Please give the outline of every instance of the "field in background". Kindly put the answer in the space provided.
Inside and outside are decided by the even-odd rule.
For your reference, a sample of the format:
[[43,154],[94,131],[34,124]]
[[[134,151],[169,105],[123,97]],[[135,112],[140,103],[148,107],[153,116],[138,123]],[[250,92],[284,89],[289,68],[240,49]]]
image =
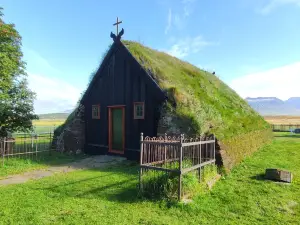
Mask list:
[[33,123],[34,126],[58,126],[64,123],[65,121],[65,119],[57,119],[53,120],[49,119],[43,119],[41,120],[34,120]]
[[44,119],[48,120],[50,119],[53,120],[64,120],[68,117],[69,113],[50,113],[46,114],[40,114],[38,115],[40,120],[46,120]]
[[300,116],[264,116],[264,119],[271,124],[300,124]]
[[54,129],[59,126],[65,122],[70,113],[49,113],[47,114],[39,114],[39,120],[33,120],[34,132],[36,133],[53,132]]
[[35,132],[35,133],[48,132],[52,131],[57,127],[65,122],[65,119],[41,119],[39,120],[34,120],[33,123],[34,128]]

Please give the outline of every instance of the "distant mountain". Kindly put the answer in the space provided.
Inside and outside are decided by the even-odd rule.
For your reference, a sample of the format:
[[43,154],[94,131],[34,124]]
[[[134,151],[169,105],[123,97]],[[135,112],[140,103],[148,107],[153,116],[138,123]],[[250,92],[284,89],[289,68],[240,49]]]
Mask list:
[[70,113],[49,113],[47,114],[42,114],[38,115],[39,117],[39,119],[56,120],[64,120],[68,117]]
[[251,107],[259,113],[264,116],[269,115],[300,115],[300,97],[293,97],[285,101],[283,101],[275,97],[259,97],[257,98],[246,98],[246,100]]
[[288,104],[298,109],[300,109],[300,97],[291,97],[293,98],[289,98],[286,102]]
[[73,110],[74,109],[67,109],[69,110],[65,110],[61,113],[66,113],[70,114]]

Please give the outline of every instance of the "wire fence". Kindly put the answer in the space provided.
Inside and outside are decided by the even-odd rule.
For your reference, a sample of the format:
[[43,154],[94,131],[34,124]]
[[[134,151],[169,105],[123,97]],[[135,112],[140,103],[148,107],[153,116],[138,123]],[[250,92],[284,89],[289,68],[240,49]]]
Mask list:
[[13,134],[12,137],[0,138],[0,154],[2,161],[2,166],[5,166],[5,161],[11,158],[37,158],[39,153],[51,152],[52,141],[53,137],[53,132],[44,132],[36,134],[20,133]]
[[300,129],[300,124],[272,124],[272,127],[273,131],[278,132],[287,132],[294,131],[296,129]]
[[15,132],[10,134],[9,136],[13,136],[13,137],[26,134],[28,135],[44,133],[54,132],[54,130],[58,127],[55,125],[47,125],[43,126],[39,125],[37,126],[33,126],[33,129],[31,133],[29,132],[23,133],[25,132]]

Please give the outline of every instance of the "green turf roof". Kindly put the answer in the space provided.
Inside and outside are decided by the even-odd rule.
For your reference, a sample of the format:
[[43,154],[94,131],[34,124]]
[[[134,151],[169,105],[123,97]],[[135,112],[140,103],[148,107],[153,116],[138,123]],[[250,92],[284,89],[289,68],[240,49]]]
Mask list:
[[178,123],[180,123],[183,130],[184,123],[190,123],[185,125],[192,127],[192,131],[197,134],[210,133],[214,133],[220,139],[225,139],[230,138],[239,134],[246,133],[256,130],[260,130],[269,127],[266,121],[257,113],[241,98],[228,86],[214,75],[208,72],[202,70],[188,63],[171,56],[163,52],[160,52],[144,46],[139,43],[130,41],[121,41],[129,51],[148,73],[150,73],[161,88],[167,91],[170,101],[176,101],[176,107],[169,107],[172,113],[176,115]]

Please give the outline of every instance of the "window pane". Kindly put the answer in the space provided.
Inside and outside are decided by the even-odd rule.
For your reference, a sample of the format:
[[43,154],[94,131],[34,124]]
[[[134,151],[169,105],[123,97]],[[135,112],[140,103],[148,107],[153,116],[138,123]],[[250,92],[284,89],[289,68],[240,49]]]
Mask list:
[[92,108],[92,117],[95,118],[99,118],[100,116],[100,106],[96,105],[93,105]]
[[135,107],[135,111],[136,115],[134,116],[139,117],[143,117],[143,111],[144,109],[143,104],[136,104]]

